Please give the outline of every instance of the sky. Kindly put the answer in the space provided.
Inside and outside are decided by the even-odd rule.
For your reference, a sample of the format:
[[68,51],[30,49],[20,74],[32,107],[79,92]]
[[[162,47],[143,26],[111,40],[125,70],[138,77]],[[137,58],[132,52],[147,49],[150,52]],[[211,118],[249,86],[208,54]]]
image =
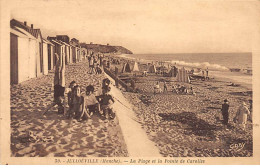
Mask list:
[[197,1],[151,0],[52,0],[39,0],[35,1],[27,0],[12,0],[9,5],[10,9],[11,17],[21,21],[27,21],[28,24],[34,24],[34,28],[40,28],[44,37],[65,34],[80,40],[80,42],[116,45],[120,45],[125,47],[136,53],[202,53],[245,52],[251,52],[252,46],[252,39],[257,28],[259,28],[259,2],[251,1]]

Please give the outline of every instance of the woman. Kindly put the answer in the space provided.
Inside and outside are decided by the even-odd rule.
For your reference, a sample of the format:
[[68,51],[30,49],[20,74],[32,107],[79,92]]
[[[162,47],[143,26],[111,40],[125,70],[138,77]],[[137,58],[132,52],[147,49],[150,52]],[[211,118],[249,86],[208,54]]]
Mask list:
[[61,58],[56,52],[55,54],[56,60],[55,71],[54,82],[54,86],[57,85],[61,85],[59,86],[65,87],[65,63],[64,54],[62,54]]
[[54,101],[47,109],[43,114],[44,115],[46,114],[48,110],[52,108],[53,106],[58,105],[58,113],[61,114],[65,114],[65,103],[66,103],[64,98],[65,86],[65,64],[64,53],[62,57],[58,57],[60,56],[56,53],[55,52],[56,62],[55,66],[54,81]]
[[236,115],[235,120],[243,130],[245,130],[247,122],[247,118],[249,114],[250,116],[250,112],[246,106],[246,104],[244,101],[240,107],[239,107]]

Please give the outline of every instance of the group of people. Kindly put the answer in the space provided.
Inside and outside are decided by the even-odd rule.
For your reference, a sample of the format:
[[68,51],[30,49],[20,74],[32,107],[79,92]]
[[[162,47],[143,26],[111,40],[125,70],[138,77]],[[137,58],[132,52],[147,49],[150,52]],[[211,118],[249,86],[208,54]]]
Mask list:
[[[233,119],[233,122],[238,124],[239,126],[242,130],[246,130],[247,122],[249,120],[253,121],[252,120],[252,100],[249,100],[249,103],[250,105],[248,109],[246,102],[241,102],[243,103],[239,106],[235,116]],[[225,129],[228,129],[229,119],[229,103],[227,99],[225,99],[221,109],[222,114],[223,118],[223,122]]]
[[[175,85],[173,85],[172,88],[172,92],[178,94],[188,94],[195,95],[195,93],[192,87],[188,88],[186,86],[177,84]],[[163,92],[161,88],[160,89],[159,81],[157,81],[154,87],[154,94],[159,93],[166,92],[168,91],[168,87],[166,81],[163,82]]]
[[103,62],[103,55],[99,54],[95,55],[93,51],[88,57],[89,66],[90,70],[89,68],[89,73],[91,74],[95,73],[96,74],[100,74],[102,73],[102,69],[101,69]]
[[[53,107],[54,105],[58,105],[58,114],[64,114],[68,119],[72,119],[73,118],[78,120],[79,121],[90,119],[93,114],[95,114],[101,117],[101,119],[113,119],[115,118],[115,114],[112,108],[113,103],[115,102],[114,99],[110,93],[111,89],[110,85],[110,81],[108,78],[104,78],[102,84],[102,88],[96,94],[94,93],[95,89],[93,85],[88,85],[86,88],[86,92],[84,93],[81,92],[81,87],[74,81],[71,82],[68,89],[67,98],[67,102],[66,104],[65,97],[65,87],[61,87],[60,85],[55,85],[54,90],[54,102],[50,107]],[[69,108],[66,111],[66,106],[68,104]],[[50,109],[49,107],[44,114]]]
[[[72,81],[67,89],[65,87],[65,60],[63,54],[59,55],[55,52],[56,60],[54,78],[54,100],[52,104],[44,111],[43,116],[47,113],[49,109],[56,105],[58,106],[58,114],[62,114],[66,115],[69,119],[74,118],[78,120],[78,121],[85,120],[91,117],[95,113],[104,119],[111,119],[115,118],[115,114],[112,108],[113,103],[115,102],[113,97],[110,94],[111,87],[110,86],[110,80],[107,78],[103,79],[102,86],[96,94],[93,93],[95,89],[93,85],[88,85],[86,88],[86,93],[81,94],[81,87],[74,81]],[[66,102],[65,94],[67,92],[67,100]],[[68,111],[66,108],[67,104],[69,106]],[[91,57],[94,59],[94,56]]]
[[101,118],[106,119],[113,119],[115,118],[115,114],[112,108],[113,103],[115,102],[114,99],[109,92],[111,91],[110,82],[109,78],[105,78],[102,83],[102,87],[100,91],[96,94],[94,92],[95,89],[93,85],[88,85],[86,88],[86,92],[85,94],[81,94],[81,89],[79,85],[78,86],[74,80],[70,84],[70,90],[68,93],[68,101],[69,109],[67,115],[68,119],[74,118],[78,120],[78,121],[85,120],[91,118],[92,115],[95,114],[99,115]]

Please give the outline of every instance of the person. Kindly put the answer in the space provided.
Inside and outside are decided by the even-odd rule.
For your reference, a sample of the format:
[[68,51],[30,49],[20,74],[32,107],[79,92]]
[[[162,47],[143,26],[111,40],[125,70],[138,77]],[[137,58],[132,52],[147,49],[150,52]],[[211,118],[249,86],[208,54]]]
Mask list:
[[178,94],[178,89],[176,85],[173,85],[172,88],[172,92]]
[[206,73],[206,80],[209,80],[209,75],[208,77],[209,73],[208,67],[207,66]]
[[110,66],[110,60],[108,60],[107,63],[107,67],[109,70]]
[[97,64],[96,69],[96,74],[101,74],[102,73],[102,69],[100,68],[99,64]]
[[100,66],[103,67],[103,55],[101,54],[99,58]]
[[246,103],[244,102],[243,101],[240,107],[239,106],[237,113],[236,112],[235,122],[237,122],[237,125],[238,123],[240,127],[244,130],[246,129],[246,127],[248,115],[250,115],[250,112],[246,106]]
[[114,100],[114,99],[109,93],[111,89],[110,86],[104,86],[102,89],[102,96],[101,94],[98,98],[101,108],[101,109],[103,112],[103,117],[106,119],[111,118],[109,119],[114,119],[115,117],[115,113],[113,111],[112,106],[115,101]]
[[100,112],[100,105],[97,100],[96,96],[94,94],[94,86],[92,85],[88,85],[86,88],[86,96],[84,98],[85,107],[87,112],[88,112],[89,116],[91,116],[95,113]]
[[73,117],[79,121],[82,121],[80,120],[85,119],[90,118],[90,117],[86,111],[85,113],[86,108],[85,110],[84,98],[81,94],[81,89],[79,85],[77,85],[74,87],[74,91],[73,106],[72,112],[75,113],[75,117]]
[[91,56],[89,64],[90,69],[89,72],[91,75],[94,71],[94,60],[93,56]]
[[166,91],[167,93],[167,85],[165,80],[164,82],[164,93]]
[[135,83],[134,79],[131,79],[131,87],[133,90],[134,92],[135,88]]
[[102,95],[103,89],[103,87],[108,86],[110,85],[110,81],[109,78],[104,78],[102,81],[101,88],[98,89],[96,93],[96,96],[98,96]]
[[61,85],[59,86],[65,87],[65,62],[64,55],[60,56],[56,53],[55,52],[56,62],[55,66],[54,79],[54,86],[57,85]]
[[66,102],[64,98],[65,88],[65,61],[63,58],[65,57],[60,57],[56,52],[55,54],[56,60],[54,76],[54,99],[52,104],[48,107],[47,108],[43,114],[44,115],[53,107],[56,105],[58,105],[58,114],[65,114],[66,112],[65,106],[65,102]]
[[190,94],[192,95],[196,95],[195,90],[194,92],[193,87],[190,87]]
[[69,86],[70,90],[68,93],[68,106],[69,104],[68,116],[69,120],[73,115],[73,105],[74,91],[74,87],[76,86],[76,82],[74,81],[72,81]]
[[226,129],[227,129],[229,116],[229,111],[228,113],[229,109],[229,106],[228,101],[229,100],[225,99],[223,105],[222,103],[222,108],[221,108],[223,119],[223,123]]
[[157,81],[155,86],[154,87],[154,94],[156,94],[157,90],[158,92],[160,88],[159,84],[159,81]]

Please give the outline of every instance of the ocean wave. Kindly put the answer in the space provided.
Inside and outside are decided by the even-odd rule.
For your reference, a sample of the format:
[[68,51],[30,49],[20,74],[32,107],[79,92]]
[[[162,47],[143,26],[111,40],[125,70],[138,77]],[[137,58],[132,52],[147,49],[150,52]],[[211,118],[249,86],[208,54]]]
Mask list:
[[194,68],[199,68],[204,69],[208,68],[210,70],[214,70],[227,71],[230,69],[226,67],[218,64],[211,64],[208,62],[201,62],[203,63],[196,62],[194,63],[182,61],[174,60],[170,61],[168,61],[172,64],[176,65],[189,67]]

